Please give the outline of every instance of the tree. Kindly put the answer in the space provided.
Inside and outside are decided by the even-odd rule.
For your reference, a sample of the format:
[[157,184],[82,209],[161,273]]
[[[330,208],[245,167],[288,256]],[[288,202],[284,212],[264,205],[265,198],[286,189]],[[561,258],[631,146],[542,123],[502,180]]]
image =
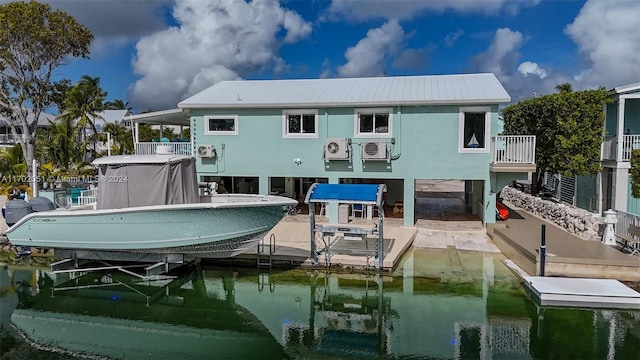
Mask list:
[[130,112],[132,111],[132,107],[129,106],[129,103],[121,99],[116,99],[113,101],[108,101],[104,103],[104,109],[107,110],[127,110]]
[[561,84],[560,84],[555,87],[558,92],[560,93],[571,92],[573,91],[572,86],[570,83],[563,83]]
[[[89,50],[93,37],[92,33],[83,25],[67,14],[58,10],[52,11],[49,5],[32,1],[27,3],[23,2],[13,2],[0,5],[0,112],[7,118],[11,132],[19,142],[26,162],[30,164],[35,157],[35,147],[37,123],[43,110],[52,105],[57,88],[64,80],[56,81],[52,79],[55,69],[64,65],[73,57],[88,58]],[[27,175],[31,177],[32,166],[27,166]],[[22,129],[21,136],[18,136],[18,129]]]
[[565,176],[584,175],[596,174],[602,168],[599,162],[604,118],[603,105],[611,101],[609,94],[604,88],[594,90],[578,91],[574,92],[568,91],[532,98],[504,108],[502,112],[504,120],[504,135],[528,134],[536,136],[536,151],[537,179],[532,190],[535,194],[540,187],[544,172],[557,173]]
[[130,131],[123,127],[117,124],[109,123],[104,127],[103,132],[111,133],[112,149],[112,153],[117,155],[128,154],[133,153],[133,139]]
[[81,162],[82,154],[77,142],[77,138],[78,128],[72,119],[64,117],[60,117],[58,121],[54,122],[50,121],[50,127],[38,134],[37,145],[38,159],[41,164],[52,163],[55,167],[64,171],[68,170],[71,164]]
[[[97,129],[95,124],[95,120],[103,120],[98,113],[103,110],[103,103],[107,93],[102,90],[99,84],[100,77],[93,78],[85,74],[72,89],[68,91],[63,103],[64,109],[61,115],[64,118],[78,121],[77,125],[82,131],[83,136],[82,141],[86,144],[82,147],[86,150],[87,134],[87,127],[91,127],[93,134],[97,134]],[[93,140],[93,149],[95,152],[96,143],[96,139],[94,135]]]

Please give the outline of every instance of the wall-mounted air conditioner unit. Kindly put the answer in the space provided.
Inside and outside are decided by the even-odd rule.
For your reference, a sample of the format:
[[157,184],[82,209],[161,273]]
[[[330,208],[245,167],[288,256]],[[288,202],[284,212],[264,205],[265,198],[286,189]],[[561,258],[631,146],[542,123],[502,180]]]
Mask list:
[[349,144],[348,138],[329,138],[326,140],[325,151],[325,159],[332,160],[344,160],[349,159],[348,142]]
[[382,160],[387,159],[387,147],[385,141],[376,141],[374,142],[364,142],[362,145],[362,160]]
[[215,151],[213,145],[201,145],[197,147],[197,156],[203,158],[211,158],[215,157]]

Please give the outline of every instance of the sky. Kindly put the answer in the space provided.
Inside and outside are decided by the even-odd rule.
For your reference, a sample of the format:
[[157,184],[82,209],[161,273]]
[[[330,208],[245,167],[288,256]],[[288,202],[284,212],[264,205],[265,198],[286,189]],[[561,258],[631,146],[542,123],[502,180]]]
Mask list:
[[134,111],[173,109],[182,100],[223,80],[355,77],[455,74],[493,72],[515,102],[535,96],[556,92],[555,86],[569,82],[575,91],[603,87],[608,89],[640,82],[640,0],[273,0],[50,0],[45,2],[68,13],[90,29],[95,36],[89,60],[77,59],[58,69],[57,76],[77,81],[83,74],[99,78],[108,100],[121,99],[128,102]]

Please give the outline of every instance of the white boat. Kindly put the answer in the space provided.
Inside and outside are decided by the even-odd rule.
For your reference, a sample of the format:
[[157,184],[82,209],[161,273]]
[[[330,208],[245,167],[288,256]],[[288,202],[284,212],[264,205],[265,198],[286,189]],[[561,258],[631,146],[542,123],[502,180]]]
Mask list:
[[[298,201],[280,196],[240,194],[215,194],[203,197],[199,193],[194,158],[190,156],[168,154],[111,156],[97,159],[92,163],[99,169],[96,209],[60,209],[30,212],[14,222],[5,234],[13,246],[45,248],[57,250],[77,250],[156,254],[176,254],[207,258],[231,257],[243,252],[255,244],[282,219],[285,214]],[[7,203],[7,223],[13,211]]]

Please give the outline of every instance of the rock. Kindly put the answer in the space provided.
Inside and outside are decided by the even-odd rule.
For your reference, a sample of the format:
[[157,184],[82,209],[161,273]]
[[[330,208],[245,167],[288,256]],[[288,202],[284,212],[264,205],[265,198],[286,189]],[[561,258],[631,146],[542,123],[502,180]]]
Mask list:
[[556,224],[571,233],[589,240],[600,240],[600,230],[604,221],[603,217],[583,209],[549,200],[544,199],[527,194],[512,187],[507,186],[501,190],[501,197],[506,201],[530,213]]

